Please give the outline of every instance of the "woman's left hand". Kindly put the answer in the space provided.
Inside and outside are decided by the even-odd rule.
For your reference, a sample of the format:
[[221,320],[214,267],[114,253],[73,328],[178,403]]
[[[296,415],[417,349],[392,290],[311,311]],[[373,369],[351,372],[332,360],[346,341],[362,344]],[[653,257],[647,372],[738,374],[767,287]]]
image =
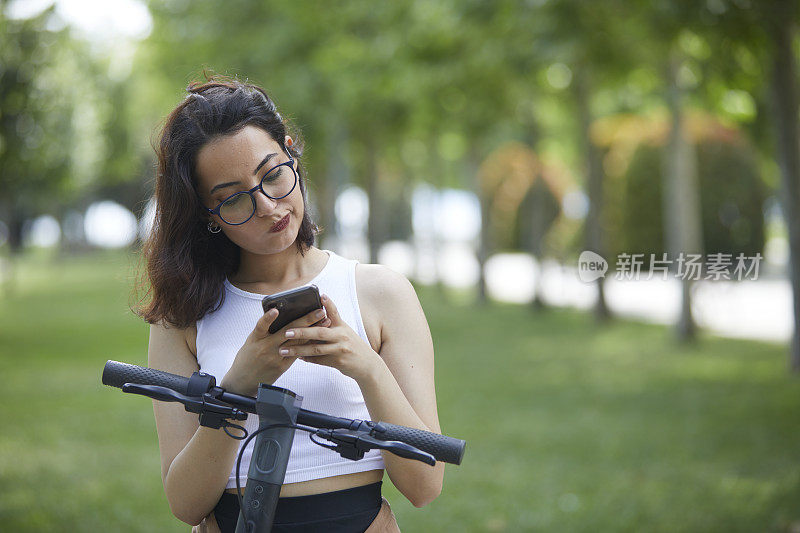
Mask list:
[[213,511],[208,515],[206,516],[200,524],[192,527],[192,533],[222,533],[215,518]]
[[380,359],[380,355],[343,320],[331,298],[323,294],[321,299],[331,325],[327,327],[294,328],[286,331],[287,339],[298,340],[304,343],[292,346],[281,346],[280,353],[285,357],[300,357],[303,361],[333,367],[357,381],[368,374]]

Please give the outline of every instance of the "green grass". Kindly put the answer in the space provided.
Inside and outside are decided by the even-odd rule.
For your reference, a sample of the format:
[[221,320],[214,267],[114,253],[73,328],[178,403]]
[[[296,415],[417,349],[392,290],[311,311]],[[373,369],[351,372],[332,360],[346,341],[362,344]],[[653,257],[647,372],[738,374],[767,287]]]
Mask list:
[[[787,374],[784,346],[705,337],[692,347],[677,346],[666,328],[620,321],[597,327],[588,315],[558,309],[537,313],[512,305],[473,306],[463,295],[451,295],[451,306],[434,290],[420,288],[420,296],[434,334],[439,415],[444,432],[469,442],[462,466],[447,465],[443,495],[422,510],[412,507],[384,477],[384,488],[403,531],[789,531],[800,526],[800,390],[797,379]],[[150,402],[100,385],[100,374],[106,359],[146,364],[147,327],[128,310],[133,260],[125,254],[109,253],[67,258],[27,256],[18,263],[13,291],[0,299],[0,530],[13,531],[189,531],[169,513],[161,486],[157,445]]]

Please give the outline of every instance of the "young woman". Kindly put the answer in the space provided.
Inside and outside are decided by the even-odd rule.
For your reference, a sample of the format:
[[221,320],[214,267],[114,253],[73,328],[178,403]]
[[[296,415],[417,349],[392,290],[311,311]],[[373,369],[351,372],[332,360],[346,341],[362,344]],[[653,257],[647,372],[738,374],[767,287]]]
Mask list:
[[[187,98],[168,116],[159,139],[155,224],[144,249],[151,297],[140,313],[150,323],[149,366],[187,376],[198,370],[214,375],[225,390],[253,396],[261,382],[287,388],[303,396],[303,408],[343,417],[378,420],[440,433],[435,397],[433,348],[429,328],[413,287],[404,277],[380,265],[364,265],[313,245],[317,231],[308,210],[301,144],[292,138],[272,99],[258,86],[225,79],[213,79],[207,83],[190,85]],[[296,433],[275,519],[273,531],[399,531],[387,501],[381,495],[383,471],[414,506],[422,507],[437,497],[442,488],[444,468],[440,462],[435,467],[374,450],[355,462],[310,442],[306,433]],[[219,430],[199,426],[197,416],[186,412],[178,403],[154,402],[165,492],[173,514],[199,531],[233,531],[238,513],[234,467],[240,443]],[[263,313],[259,300],[266,295],[309,284],[317,284],[323,297],[324,312],[308,314],[271,335],[267,330],[279,312]],[[241,485],[245,485],[252,445],[247,447],[241,470]],[[251,431],[257,428],[257,417],[251,415],[245,426]]]

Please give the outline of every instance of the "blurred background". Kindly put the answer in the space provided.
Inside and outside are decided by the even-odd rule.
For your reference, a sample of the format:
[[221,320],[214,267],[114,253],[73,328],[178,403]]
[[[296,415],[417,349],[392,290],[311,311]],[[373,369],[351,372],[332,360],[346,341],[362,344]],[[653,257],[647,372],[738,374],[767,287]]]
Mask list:
[[[436,349],[437,394],[442,431],[469,441],[463,466],[448,467],[443,494],[425,509],[415,509],[385,479],[384,488],[404,531],[800,531],[800,454],[794,444],[800,427],[800,339],[800,146],[797,67],[799,5],[786,0],[608,0],[600,3],[575,0],[406,0],[391,2],[120,0],[0,0],[0,373],[5,379],[0,391],[0,521],[12,531],[188,531],[170,514],[161,488],[157,445],[149,403],[100,386],[100,373],[106,358],[146,365],[147,327],[128,309],[141,267],[138,250],[153,218],[154,141],[165,116],[185,97],[185,86],[215,72],[263,85],[304,139],[310,199],[322,232],[317,245],[363,262],[382,263],[412,279],[431,325]],[[683,253],[721,258],[727,267],[681,278],[676,259]],[[606,277],[582,282],[578,257],[590,250],[609,262]],[[623,254],[643,254],[642,274],[634,279],[614,270]],[[737,257],[748,258],[749,275],[736,276]],[[672,264],[669,273],[648,268],[662,258]]]

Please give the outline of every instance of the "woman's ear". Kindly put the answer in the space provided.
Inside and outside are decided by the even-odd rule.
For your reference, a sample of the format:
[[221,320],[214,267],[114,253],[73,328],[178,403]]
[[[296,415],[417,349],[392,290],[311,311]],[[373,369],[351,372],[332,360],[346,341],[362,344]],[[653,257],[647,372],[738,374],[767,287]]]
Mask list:
[[288,135],[286,135],[285,138],[285,144],[287,147],[291,147],[293,145],[293,141],[291,137]]
[[209,232],[215,234],[220,232],[221,230],[221,225],[216,222],[213,218],[209,218],[206,227]]

